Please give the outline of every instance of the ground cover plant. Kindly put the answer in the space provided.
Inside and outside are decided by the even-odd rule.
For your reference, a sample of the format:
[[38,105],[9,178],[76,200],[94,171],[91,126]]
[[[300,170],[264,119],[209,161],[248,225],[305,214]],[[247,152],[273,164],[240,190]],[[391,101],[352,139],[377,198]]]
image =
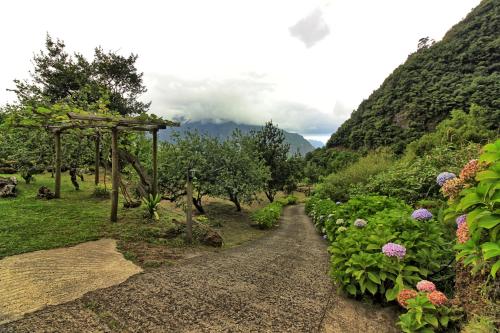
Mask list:
[[278,199],[264,207],[256,211],[252,215],[252,219],[260,229],[269,229],[277,225],[282,212],[284,206],[296,204],[297,199],[294,195],[290,195]]

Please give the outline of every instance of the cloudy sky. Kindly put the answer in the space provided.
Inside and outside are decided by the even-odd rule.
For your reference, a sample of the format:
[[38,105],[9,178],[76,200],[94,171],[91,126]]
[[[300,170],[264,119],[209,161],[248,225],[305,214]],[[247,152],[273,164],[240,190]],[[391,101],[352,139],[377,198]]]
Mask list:
[[450,27],[461,19],[481,1],[477,0],[287,0],[135,1],[35,1],[18,0],[0,2],[2,41],[0,56],[0,104],[13,101],[13,94],[5,90],[13,87],[13,78],[27,78],[33,54],[42,48],[46,33],[65,41],[69,49],[91,57],[96,45],[125,54],[139,53],[138,68],[145,73],[145,83],[149,90],[144,99],[152,101],[152,112],[169,118],[231,120],[242,123],[259,124],[271,119],[285,129],[302,134],[307,137],[325,140],[373,90],[377,88],[391,71],[405,60],[408,54],[416,50],[418,39],[427,36],[439,40]]

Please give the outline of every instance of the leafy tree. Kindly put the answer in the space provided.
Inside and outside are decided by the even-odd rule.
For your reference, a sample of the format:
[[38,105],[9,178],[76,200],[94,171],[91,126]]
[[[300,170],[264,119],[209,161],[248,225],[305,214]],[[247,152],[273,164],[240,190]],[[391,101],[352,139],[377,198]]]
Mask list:
[[230,139],[218,144],[218,154],[213,156],[213,162],[218,175],[216,180],[212,185],[212,192],[216,195],[227,198],[235,204],[237,211],[241,211],[241,202],[246,201],[250,201],[255,197],[256,193],[262,190],[270,178],[270,174],[268,168],[265,164],[264,160],[260,159],[254,148],[254,142],[252,137],[243,135],[238,131],[234,131]]
[[135,65],[138,56],[133,54],[125,57],[112,52],[105,52],[100,46],[95,49],[94,59],[89,60],[79,53],[71,55],[66,52],[64,42],[60,40],[54,40],[47,34],[46,43],[46,49],[33,57],[34,68],[31,72],[31,80],[15,80],[15,92],[20,103],[24,105],[38,106],[42,105],[47,106],[64,101],[91,111],[103,99],[108,100],[108,108],[123,115],[129,115],[145,113],[149,108],[150,103],[145,103],[138,101],[138,97],[146,91],[142,81],[143,74],[138,72]]
[[271,177],[267,182],[264,191],[270,202],[273,202],[275,196],[278,191],[283,189],[289,177],[289,171],[287,163],[287,156],[290,146],[285,141],[285,137],[283,131],[281,130],[270,121],[266,123],[262,129],[253,133],[255,148],[260,154],[265,164],[270,169]]
[[193,203],[200,213],[204,213],[202,202],[203,197],[211,193],[213,186],[217,181],[217,167],[214,163],[214,160],[219,153],[219,145],[218,140],[207,135],[202,135],[197,132],[188,132],[184,136],[174,135],[174,143],[163,143],[159,151],[159,185],[161,190],[166,198],[172,201],[180,201],[186,193],[186,184],[188,172],[192,172],[194,193],[193,198]]

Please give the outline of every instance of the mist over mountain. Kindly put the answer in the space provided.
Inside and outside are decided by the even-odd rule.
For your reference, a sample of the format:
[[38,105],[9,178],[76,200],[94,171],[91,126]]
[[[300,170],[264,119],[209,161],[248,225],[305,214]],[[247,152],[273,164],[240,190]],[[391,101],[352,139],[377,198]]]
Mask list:
[[325,145],[322,141],[316,140],[308,139],[309,143],[315,148],[320,148],[325,146]]
[[[238,124],[234,122],[223,122],[219,123],[208,121],[191,121],[180,124],[182,125],[178,128],[169,128],[159,131],[159,139],[163,141],[173,142],[172,134],[175,132],[184,133],[188,131],[197,131],[202,134],[204,133],[217,138],[224,140],[230,136],[235,129],[239,129],[242,133],[246,134],[253,130],[257,131],[261,129],[261,126],[241,124]],[[302,136],[300,134],[284,131],[286,142],[290,144],[290,155],[298,152],[303,156],[307,153],[314,150],[315,148],[311,143]]]

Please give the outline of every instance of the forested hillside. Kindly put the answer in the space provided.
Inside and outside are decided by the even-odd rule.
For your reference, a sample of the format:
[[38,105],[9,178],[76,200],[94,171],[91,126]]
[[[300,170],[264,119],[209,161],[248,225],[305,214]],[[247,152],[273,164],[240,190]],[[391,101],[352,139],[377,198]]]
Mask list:
[[326,147],[341,147],[355,149],[371,149],[382,146],[393,146],[398,152],[402,151],[406,144],[435,129],[438,123],[449,116],[450,112],[456,108],[467,112],[473,103],[487,109],[489,129],[498,129],[500,119],[500,0],[485,0],[462,21],[453,27],[445,36],[442,41],[433,44],[425,40],[419,43],[419,50],[410,55],[405,63],[397,68],[368,99],[364,100],[357,109],[329,140]]

